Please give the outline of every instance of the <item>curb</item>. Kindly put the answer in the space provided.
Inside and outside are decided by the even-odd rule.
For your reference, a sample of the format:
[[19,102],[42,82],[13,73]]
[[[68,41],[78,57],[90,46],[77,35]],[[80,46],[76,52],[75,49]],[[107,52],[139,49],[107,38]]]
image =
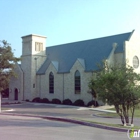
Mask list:
[[50,117],[42,117],[43,119],[47,119],[51,120],[60,121],[72,123],[83,125],[87,126],[94,127],[102,129],[112,130],[113,131],[126,132],[129,130],[126,129],[113,127],[102,125],[94,123],[87,122],[85,121],[81,121],[72,119],[62,118],[56,118],[52,117],[54,118]]
[[127,132],[128,130],[129,129],[121,128],[114,127],[102,125],[94,123],[86,122],[87,121],[82,121],[74,119],[63,118],[61,117],[45,116],[37,115],[24,114],[10,113],[11,114],[7,113],[1,113],[0,115],[6,115],[15,116],[30,117],[35,117],[45,119],[57,121],[67,122],[71,123],[78,124],[86,126],[98,128],[103,129],[112,130],[112,131]]

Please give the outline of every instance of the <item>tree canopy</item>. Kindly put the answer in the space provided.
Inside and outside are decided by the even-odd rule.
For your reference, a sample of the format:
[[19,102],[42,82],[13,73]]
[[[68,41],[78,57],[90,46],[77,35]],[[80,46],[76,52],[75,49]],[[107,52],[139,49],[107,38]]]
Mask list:
[[133,123],[133,119],[134,111],[136,105],[139,101],[140,95],[140,74],[135,73],[133,68],[130,66],[125,64],[125,65],[110,66],[107,64],[104,65],[104,67],[100,68],[100,72],[98,72],[98,76],[95,78],[96,77],[92,77],[89,83],[89,87],[91,90],[95,90],[98,95],[99,99],[100,99],[105,102],[106,101],[109,103],[107,104],[114,105],[116,110],[116,111],[120,116],[123,124],[128,124],[129,122],[129,115],[128,111],[131,110],[132,110],[132,117],[131,124]]
[[10,78],[11,76],[15,76],[15,74],[13,70],[14,68],[15,63],[20,60],[19,58],[15,57],[12,51],[11,47],[9,43],[6,42],[8,41],[2,40],[4,41],[0,41],[0,92],[7,88],[9,83]]

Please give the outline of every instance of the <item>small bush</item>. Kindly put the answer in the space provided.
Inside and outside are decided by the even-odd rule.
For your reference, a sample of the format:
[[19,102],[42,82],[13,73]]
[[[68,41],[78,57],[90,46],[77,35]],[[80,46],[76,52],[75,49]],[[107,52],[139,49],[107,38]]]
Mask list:
[[41,99],[39,98],[41,97],[37,97],[33,99],[32,102],[36,102],[39,103]]
[[54,104],[61,104],[61,101],[58,99],[53,99],[52,102]]
[[87,104],[87,106],[91,106],[94,105],[96,107],[100,106],[99,105],[97,101],[93,100],[91,101]]
[[38,103],[43,103],[43,99],[39,99]]
[[79,99],[75,101],[73,105],[76,106],[84,106],[84,101],[80,99]]
[[50,102],[47,98],[43,98],[42,101],[42,103],[50,103]]
[[29,99],[24,100],[27,102],[30,102]]
[[63,102],[64,105],[72,105],[72,101],[69,99],[65,99]]

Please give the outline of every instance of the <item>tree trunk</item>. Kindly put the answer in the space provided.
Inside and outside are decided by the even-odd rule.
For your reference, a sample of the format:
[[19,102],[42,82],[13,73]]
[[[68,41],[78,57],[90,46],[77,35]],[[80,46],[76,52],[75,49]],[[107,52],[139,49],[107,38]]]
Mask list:
[[97,107],[96,100],[96,98],[94,98],[95,100],[95,107]]
[[121,121],[123,125],[125,124],[124,117],[121,115],[120,114]]
[[129,124],[129,118],[128,111],[125,105],[126,104],[122,104],[122,108],[123,114],[125,119],[126,125]]
[[126,124],[129,124],[129,116],[125,114],[125,120]]
[[133,120],[134,116],[135,106],[133,106],[132,109],[132,113],[131,122],[131,126],[133,124]]
[[120,117],[121,119],[122,124],[124,125],[125,122],[124,117],[122,114],[122,111],[121,113],[118,105],[114,105],[117,113]]

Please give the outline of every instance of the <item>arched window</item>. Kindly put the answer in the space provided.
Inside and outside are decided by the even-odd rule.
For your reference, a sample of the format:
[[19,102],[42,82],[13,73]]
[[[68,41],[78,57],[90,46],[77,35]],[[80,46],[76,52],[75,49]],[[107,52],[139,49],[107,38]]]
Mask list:
[[49,77],[49,93],[54,93],[54,76],[52,72],[50,72]]
[[75,73],[75,94],[80,94],[81,90],[81,85],[80,72],[77,70]]

